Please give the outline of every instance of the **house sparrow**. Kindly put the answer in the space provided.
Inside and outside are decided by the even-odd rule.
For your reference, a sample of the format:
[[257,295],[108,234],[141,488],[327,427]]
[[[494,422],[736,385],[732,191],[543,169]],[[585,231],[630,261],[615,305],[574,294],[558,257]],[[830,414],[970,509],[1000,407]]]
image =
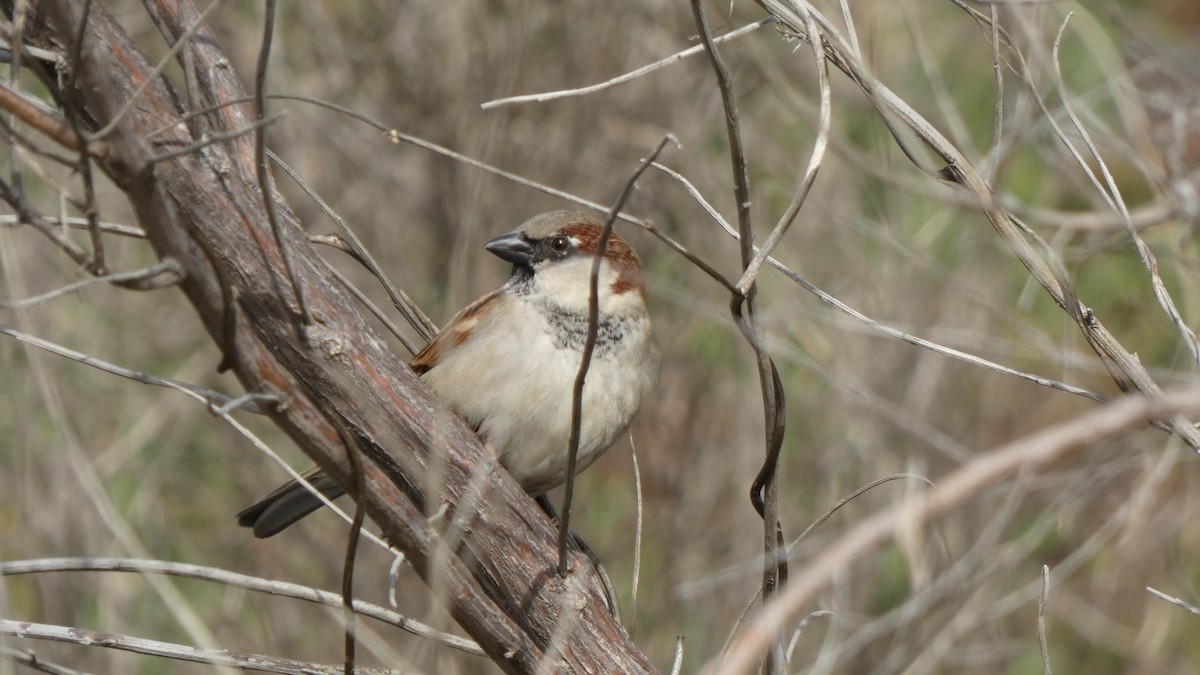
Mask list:
[[[581,212],[557,211],[533,217],[514,231],[492,240],[484,248],[514,266],[506,284],[464,308],[409,364],[440,398],[461,415],[498,454],[500,462],[528,494],[538,497],[566,480],[574,387],[587,335],[591,270],[604,223]],[[597,339],[584,386],[577,472],[590,466],[625,430],[657,378],[659,356],[646,306],[646,290],[638,256],[626,242],[613,233],[607,242],[599,275]],[[240,526],[252,527],[256,537],[270,537],[322,505],[304,486],[293,480],[237,515]],[[343,493],[329,477],[314,468],[304,476],[329,498]]]

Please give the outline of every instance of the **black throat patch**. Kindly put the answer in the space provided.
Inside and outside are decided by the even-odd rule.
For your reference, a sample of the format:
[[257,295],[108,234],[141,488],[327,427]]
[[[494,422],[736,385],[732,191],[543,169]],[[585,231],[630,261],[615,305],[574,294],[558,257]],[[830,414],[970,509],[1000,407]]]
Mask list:
[[[587,314],[581,314],[546,305],[542,305],[553,339],[554,345],[560,349],[572,349],[582,352],[586,343],[589,322]],[[593,354],[599,358],[619,348],[632,319],[627,318],[616,319],[609,317],[600,316],[597,323],[597,337]]]

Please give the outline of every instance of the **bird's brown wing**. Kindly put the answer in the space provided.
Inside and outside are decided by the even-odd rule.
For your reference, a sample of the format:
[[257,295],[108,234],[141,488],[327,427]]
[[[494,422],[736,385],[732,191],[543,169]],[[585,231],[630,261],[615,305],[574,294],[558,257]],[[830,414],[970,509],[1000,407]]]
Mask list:
[[500,291],[496,290],[483,296],[456,314],[441,332],[437,335],[411,360],[409,365],[418,375],[422,375],[432,369],[452,351],[470,338],[473,331],[480,321],[494,306]]

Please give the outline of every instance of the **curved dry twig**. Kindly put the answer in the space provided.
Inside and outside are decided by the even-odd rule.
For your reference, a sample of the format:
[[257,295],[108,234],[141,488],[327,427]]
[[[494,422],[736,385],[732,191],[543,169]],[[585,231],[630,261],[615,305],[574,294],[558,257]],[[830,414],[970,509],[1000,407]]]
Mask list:
[[[260,578],[211,567],[169,561],[95,557],[83,557],[4,561],[0,562],[0,577],[70,571],[151,573],[208,581],[230,587],[278,596],[287,597],[332,607],[341,607],[343,602],[341,594],[281,581]],[[473,641],[438,630],[383,607],[360,600],[353,600],[353,611],[358,614],[394,626],[412,634],[460,651],[479,656],[487,656]]]

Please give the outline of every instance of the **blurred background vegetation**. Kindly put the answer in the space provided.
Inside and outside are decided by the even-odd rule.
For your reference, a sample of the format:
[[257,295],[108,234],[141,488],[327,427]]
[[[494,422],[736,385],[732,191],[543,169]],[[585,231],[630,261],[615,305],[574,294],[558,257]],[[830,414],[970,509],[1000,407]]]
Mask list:
[[[792,671],[847,673],[1041,673],[1036,623],[1041,565],[1053,571],[1046,624],[1053,666],[1062,673],[1200,673],[1199,618],[1146,593],[1147,585],[1194,602],[1200,588],[1199,471],[1191,451],[1159,430],[1111,439],[1047,471],[994,486],[956,513],[839,576],[794,644]],[[426,140],[588,199],[609,204],[638,162],[668,131],[681,141],[659,160],[683,174],[731,221],[735,213],[722,109],[708,61],[696,57],[588,96],[480,110],[486,100],[598,83],[696,44],[692,13],[685,2],[359,2],[281,3],[269,91],[322,98]],[[36,351],[0,338],[0,560],[102,554],[183,561],[332,589],[339,584],[345,527],[324,512],[272,540],[258,541],[234,524],[234,513],[284,479],[273,463],[191,400]],[[630,447],[623,440],[579,481],[574,525],[614,574],[636,642],[667,669],[677,635],[685,636],[685,673],[716,655],[759,584],[761,524],[746,496],[763,454],[761,401],[751,352],[730,320],[725,291],[641,230],[621,225],[647,264],[652,310],[664,356],[660,386],[633,426],[646,508],[637,614],[629,617],[636,512]],[[968,199],[908,163],[859,89],[834,71],[832,144],[810,197],[775,256],[812,283],[882,323],[997,362],[1109,395],[1120,393],[1069,317],[1050,302]],[[786,387],[788,428],[780,467],[784,535],[792,538],[849,492],[880,477],[904,471],[936,479],[989,449],[1094,408],[1095,402],[958,362],[871,331],[769,269],[760,278],[760,318]],[[850,3],[864,57],[876,76],[938,126],[972,161],[994,168],[996,193],[1060,254],[1086,303],[1165,387],[1196,382],[1196,366],[1160,307],[1129,237],[1054,134],[1017,76],[1006,70],[1004,144],[993,156],[994,83],[989,32],[951,2]],[[1070,11],[1059,57],[1073,105],[1098,143],[1186,320],[1200,316],[1195,233],[1200,160],[1200,10],[1194,0],[999,4],[999,17],[1027,58],[1055,118],[1066,120],[1052,80],[1051,45]],[[439,323],[509,272],[481,244],[539,212],[571,205],[419,147],[394,143],[355,119],[313,105],[277,99],[268,143],[355,229],[388,272]],[[225,648],[337,663],[343,644],[335,612],[197,582],[173,581],[185,603],[166,602],[136,575],[62,574],[0,579],[0,616],[188,642],[181,618],[192,612]],[[123,366],[240,394],[234,378],[215,374],[220,355],[178,291],[140,294],[97,286],[27,310],[0,310],[0,322]],[[721,47],[735,80],[759,232],[765,232],[786,206],[809,158],[818,124],[812,51],[768,25]],[[738,274],[737,246],[673,178],[651,170],[628,206],[730,276]],[[23,298],[76,280],[79,270],[28,228],[0,229],[0,297]],[[369,660],[435,673],[493,672],[493,665],[385,629]],[[847,504],[810,536],[791,559],[791,575],[803,576],[806,560],[860,519],[924,487],[911,479],[890,482]],[[263,18],[261,3],[230,2],[208,20],[246,84],[252,83]],[[97,649],[12,642],[91,672],[204,672],[210,669]],[[25,187],[44,213],[60,212],[59,187],[80,195],[76,178],[48,166],[44,177],[28,174]],[[402,571],[399,611],[450,628],[415,574]],[[356,578],[363,597],[384,604],[389,556],[363,550]],[[104,2],[155,56],[168,49],[135,1]],[[765,16],[755,4],[709,4],[709,19],[720,34]],[[334,226],[304,192],[277,173],[292,206],[314,234]],[[113,267],[133,270],[154,260],[144,241],[110,238]],[[245,423],[302,469],[308,462],[270,425],[245,414]],[[118,189],[100,186],[104,221],[136,223]],[[326,255],[382,303],[372,281],[339,253]]]

